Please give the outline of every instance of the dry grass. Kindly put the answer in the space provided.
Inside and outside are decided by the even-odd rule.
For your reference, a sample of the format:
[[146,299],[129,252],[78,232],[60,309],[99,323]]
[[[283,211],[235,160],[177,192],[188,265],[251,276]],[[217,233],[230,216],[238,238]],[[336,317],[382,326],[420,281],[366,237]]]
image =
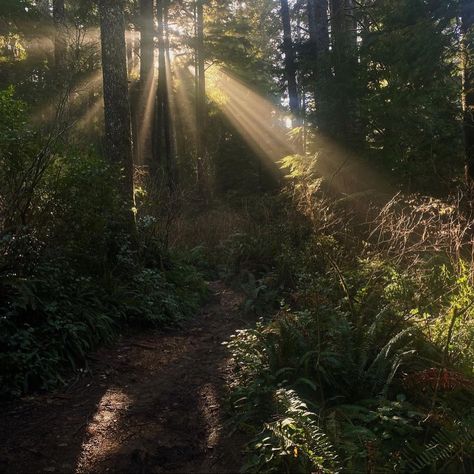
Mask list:
[[171,226],[170,239],[170,244],[172,247],[185,248],[191,248],[199,246],[204,246],[210,249],[216,248],[221,243],[237,232],[241,232],[250,226],[249,218],[244,214],[228,208],[217,208],[206,211],[202,211],[193,215],[181,215],[174,220]]

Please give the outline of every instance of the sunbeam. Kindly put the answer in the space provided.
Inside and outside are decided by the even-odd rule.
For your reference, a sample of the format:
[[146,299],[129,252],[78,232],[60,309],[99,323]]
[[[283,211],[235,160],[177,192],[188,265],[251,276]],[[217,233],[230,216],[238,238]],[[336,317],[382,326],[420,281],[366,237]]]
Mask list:
[[[67,95],[67,101],[70,106],[80,107],[90,95],[100,91],[102,84],[102,72],[98,70],[89,73],[82,81],[73,87],[71,91]],[[38,123],[49,122],[55,118],[58,103],[65,96],[64,92],[58,92],[53,99],[49,99],[48,104],[43,105],[34,112],[31,118],[32,123]]]
[[197,144],[197,129],[196,110],[193,105],[190,92],[194,87],[194,81],[193,77],[189,72],[187,68],[181,66],[175,62],[175,66],[173,70],[175,77],[175,101],[176,111],[180,118],[184,123],[186,130],[190,133],[193,144]]
[[[258,156],[265,160],[267,165],[279,166],[281,159],[289,155],[304,154],[291,135],[295,134],[296,129],[292,130],[288,125],[288,113],[255,92],[248,86],[228,72],[215,64],[208,68],[206,76],[208,84],[208,96],[224,114],[230,122],[252,148]],[[333,140],[313,130],[313,136],[312,145],[308,151],[307,156],[308,161],[317,158],[315,169],[325,180],[329,186],[341,192],[350,193],[371,189],[376,187],[387,192],[388,182],[356,155],[349,152]],[[194,72],[192,68],[188,68],[190,72]]]
[[285,126],[285,118],[287,114],[281,111],[268,100],[263,98],[219,67],[214,65],[208,68],[206,76],[208,83],[208,94],[236,129],[259,156],[275,166],[284,156],[296,153],[297,149],[288,136],[288,130]]
[[96,118],[101,116],[101,113],[103,109],[104,103],[101,95],[93,104],[89,106],[85,114],[77,121],[76,126],[77,128],[81,129],[89,127]]
[[143,165],[145,161],[145,152],[147,145],[151,144],[152,122],[153,122],[154,108],[157,86],[157,79],[154,73],[154,66],[148,75],[147,81],[144,88],[140,92],[137,123],[137,136],[136,141],[138,164]]

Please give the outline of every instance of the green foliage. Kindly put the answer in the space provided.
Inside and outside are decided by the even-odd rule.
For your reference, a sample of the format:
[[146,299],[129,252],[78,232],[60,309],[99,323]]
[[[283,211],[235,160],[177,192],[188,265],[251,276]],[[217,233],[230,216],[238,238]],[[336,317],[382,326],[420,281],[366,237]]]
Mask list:
[[471,412],[469,417],[461,421],[455,420],[452,427],[443,427],[436,433],[419,454],[413,454],[413,448],[410,449],[411,453],[407,455],[407,466],[410,471],[416,473],[422,472],[433,465],[438,467],[438,472],[454,472],[457,466],[453,463],[453,459],[467,457],[472,457],[472,453],[474,449],[474,429],[473,416]]
[[370,128],[372,153],[376,157],[383,154],[384,166],[390,166],[406,181],[412,179],[422,182],[421,176],[428,163],[435,167],[436,174],[446,176],[455,172],[452,160],[448,167],[443,158],[448,154],[457,160],[458,171],[462,163],[462,152],[458,131],[460,82],[455,73],[456,42],[454,20],[455,11],[451,6],[417,0],[384,0],[376,3],[370,14],[377,23],[365,35],[361,50],[362,62],[369,65],[367,75],[363,80],[367,81],[367,92],[363,102],[363,113],[369,123],[376,126]]
[[155,269],[138,269],[131,275],[121,273],[115,276],[112,283],[113,289],[109,288],[111,282],[75,271],[67,261],[42,261],[32,276],[19,278],[12,275],[3,277],[1,291],[6,297],[0,308],[0,367],[1,397],[19,395],[33,390],[50,388],[65,380],[69,371],[84,367],[87,354],[99,345],[112,340],[124,325],[147,327],[172,326],[193,315],[206,296],[206,288],[199,273],[194,268],[174,258],[170,268],[166,271]]
[[322,473],[331,473],[340,472],[338,457],[331,443],[326,435],[319,427],[317,414],[310,412],[305,403],[301,401],[295,392],[290,390],[280,389],[274,393],[275,407],[279,415],[278,419],[274,422],[265,424],[264,430],[258,437],[254,447],[256,453],[247,462],[243,469],[244,472],[281,473],[304,473],[311,472],[315,469]]
[[116,188],[117,170],[94,153],[52,143],[35,133],[25,122],[25,105],[14,98],[13,89],[0,92],[0,388],[0,397],[18,396],[33,390],[50,388],[66,380],[70,371],[85,368],[87,354],[99,345],[110,341],[127,325],[158,327],[175,325],[195,312],[206,296],[206,285],[186,254],[176,255],[163,248],[160,239],[150,233],[149,226],[139,225],[137,243],[131,244],[118,219],[120,203]]
[[1,307],[0,332],[1,351],[0,356],[2,370],[0,376],[2,390],[0,396],[21,394],[36,389],[46,389],[62,381],[66,364],[74,369],[83,366],[87,354],[101,342],[110,341],[117,330],[113,312],[108,308],[106,295],[91,278],[77,274],[63,262],[42,263],[34,277],[20,279],[12,277],[2,283],[2,291],[10,295]]
[[112,301],[116,301],[125,319],[132,324],[145,326],[150,325],[154,326],[175,325],[194,313],[205,298],[207,291],[201,276],[193,266],[187,265],[176,260],[172,262],[172,267],[166,271],[147,268],[141,269],[123,284],[119,281],[112,294]]
[[[411,368],[408,357],[414,357],[414,350],[407,351],[403,338],[408,336],[407,330],[396,334],[385,344],[374,339],[375,327],[363,329],[367,336],[357,338],[348,325],[332,319],[325,329],[311,314],[303,314],[300,318],[290,317],[275,321],[268,327],[260,323],[256,330],[239,331],[228,344],[236,364],[236,385],[233,396],[237,422],[246,427],[264,425],[264,430],[249,447],[253,454],[248,466],[249,472],[305,472],[328,465],[335,459],[330,455],[335,453],[349,472],[365,472],[365,466],[370,463],[377,472],[411,472],[409,466],[415,466],[406,451],[411,446],[411,453],[433,453],[433,457],[419,455],[430,466],[438,459],[438,455],[450,463],[465,462],[470,456],[470,439],[453,431],[456,444],[446,442],[435,449],[423,448],[424,433],[444,431],[443,423],[427,423],[430,406],[416,406],[406,400],[406,395],[396,394],[404,388],[400,378],[401,373]],[[272,404],[273,394],[283,386],[308,400],[318,415],[306,411],[296,420],[287,412],[282,413]],[[326,452],[306,444],[305,440],[328,448]],[[460,433],[467,429],[467,421],[461,424]],[[379,327],[382,331],[386,328],[380,319]],[[332,444],[332,450],[325,444],[326,440]],[[268,422],[277,415],[278,421]],[[326,472],[339,472],[335,468]]]
[[[427,462],[421,472],[443,472],[442,465],[454,471],[471,463],[471,446],[462,433],[469,428],[468,420],[461,422],[459,429],[450,425],[452,419],[463,419],[467,399],[472,395],[472,384],[457,371],[468,370],[464,357],[470,332],[472,287],[463,261],[454,265],[440,254],[417,259],[415,264],[406,266],[400,261],[386,259],[381,251],[352,237],[347,248],[343,229],[327,237],[315,218],[313,235],[294,228],[279,233],[279,242],[270,242],[261,231],[245,238],[254,245],[236,245],[241,263],[251,257],[253,268],[258,268],[259,252],[270,270],[253,279],[243,275],[244,289],[251,285],[253,297],[247,305],[260,300],[268,310],[279,307],[279,311],[270,318],[259,322],[255,328],[237,332],[227,343],[235,364],[233,395],[234,421],[256,438],[249,446],[248,471],[253,472],[311,472],[320,469],[337,472],[331,453],[337,456],[341,472],[410,472],[418,455]],[[274,396],[284,390],[310,407],[300,419],[279,409]],[[329,442],[331,447],[325,454],[304,441]],[[435,450],[427,440],[434,437],[444,440]],[[452,432],[456,442],[451,443],[441,435],[446,430]],[[273,226],[285,230],[279,214]],[[335,216],[337,203],[324,215]],[[445,373],[435,369],[446,365],[453,368]],[[305,193],[307,188],[302,184],[296,193]],[[319,199],[318,191],[310,191],[314,199]],[[440,384],[435,374],[445,374]],[[272,295],[268,302],[264,294]]]

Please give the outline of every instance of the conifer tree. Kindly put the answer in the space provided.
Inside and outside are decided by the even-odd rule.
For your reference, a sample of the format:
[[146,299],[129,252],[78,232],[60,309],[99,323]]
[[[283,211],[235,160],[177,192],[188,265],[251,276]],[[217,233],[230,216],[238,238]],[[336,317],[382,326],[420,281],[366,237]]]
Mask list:
[[103,84],[105,119],[105,141],[104,152],[109,161],[120,168],[120,181],[118,185],[122,203],[124,225],[131,225],[134,205],[133,178],[133,166],[130,111],[128,87],[125,34],[124,9],[124,0],[99,0],[99,7],[102,54]]

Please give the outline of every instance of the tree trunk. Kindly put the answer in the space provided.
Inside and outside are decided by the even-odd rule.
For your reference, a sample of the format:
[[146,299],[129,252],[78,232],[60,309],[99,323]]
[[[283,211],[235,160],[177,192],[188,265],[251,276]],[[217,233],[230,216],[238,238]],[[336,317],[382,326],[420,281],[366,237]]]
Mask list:
[[307,5],[309,30],[313,68],[314,96],[316,107],[316,120],[318,128],[323,132],[327,131],[327,105],[328,95],[327,86],[330,80],[329,57],[328,59],[329,51],[328,6],[328,0],[309,0]]
[[465,147],[466,171],[466,177],[469,185],[474,188],[474,3],[469,0],[463,0],[461,4],[462,28],[463,69],[463,107],[464,117],[463,124]]
[[334,119],[332,127],[336,132],[337,139],[350,146],[354,146],[359,139],[357,131],[357,111],[356,96],[358,59],[357,58],[357,35],[353,0],[331,0],[330,4],[331,16],[331,31],[335,84],[336,96]]
[[173,155],[170,102],[169,97],[168,71],[167,62],[169,45],[167,41],[167,16],[168,0],[158,0],[157,4],[158,40],[158,49],[159,53],[158,66],[158,83],[156,99],[156,107],[154,133],[154,143],[153,152],[155,165],[157,168],[160,164],[166,176],[166,180],[169,190],[173,191],[176,185],[175,166]]
[[154,72],[154,9],[153,0],[140,0],[140,79],[141,85],[146,85],[149,78]]
[[65,68],[67,46],[66,31],[66,25],[65,0],[53,0],[53,19],[55,27],[54,50],[54,55],[56,70],[61,74]]
[[164,0],[157,0],[157,28],[158,50],[158,82],[156,94],[155,109],[155,117],[153,137],[153,149],[154,167],[158,168],[160,163],[162,164],[165,162],[163,141],[163,125],[164,121],[163,108],[164,99],[166,88],[165,48],[163,30],[163,4]]
[[205,70],[204,24],[203,0],[196,0],[196,49],[195,53],[196,57],[196,115],[198,127],[197,132],[197,177],[198,189],[201,195],[205,196],[207,192],[206,165],[206,145],[205,141],[206,133],[206,121],[207,117],[206,108],[206,93]]
[[326,53],[329,49],[328,15],[328,0],[308,0],[309,33],[311,42],[315,45],[318,55]]
[[299,106],[298,89],[296,77],[297,72],[294,47],[292,39],[291,23],[291,19],[288,0],[280,0],[281,9],[280,9],[283,28],[283,50],[285,57],[285,70],[288,90],[290,111],[296,119],[299,115]]
[[124,0],[99,0],[99,6],[101,37],[102,55],[103,84],[105,119],[105,153],[110,162],[118,166],[120,170],[120,180],[119,187],[123,208],[123,215],[124,223],[133,234],[134,230],[134,222],[132,210],[134,206],[133,179],[133,168],[131,128],[126,56],[125,25],[123,12]]
[[154,40],[155,28],[154,21],[155,17],[154,4],[154,0],[140,0],[139,6],[140,8],[139,27],[140,31],[140,79],[136,92],[135,90],[134,110],[135,148],[135,159],[137,163],[141,163],[152,164],[153,154],[152,147],[152,131],[153,125],[152,121],[153,113],[148,112],[147,117],[147,105],[149,101],[150,94],[154,94],[155,68],[154,62],[155,52],[155,45]]

